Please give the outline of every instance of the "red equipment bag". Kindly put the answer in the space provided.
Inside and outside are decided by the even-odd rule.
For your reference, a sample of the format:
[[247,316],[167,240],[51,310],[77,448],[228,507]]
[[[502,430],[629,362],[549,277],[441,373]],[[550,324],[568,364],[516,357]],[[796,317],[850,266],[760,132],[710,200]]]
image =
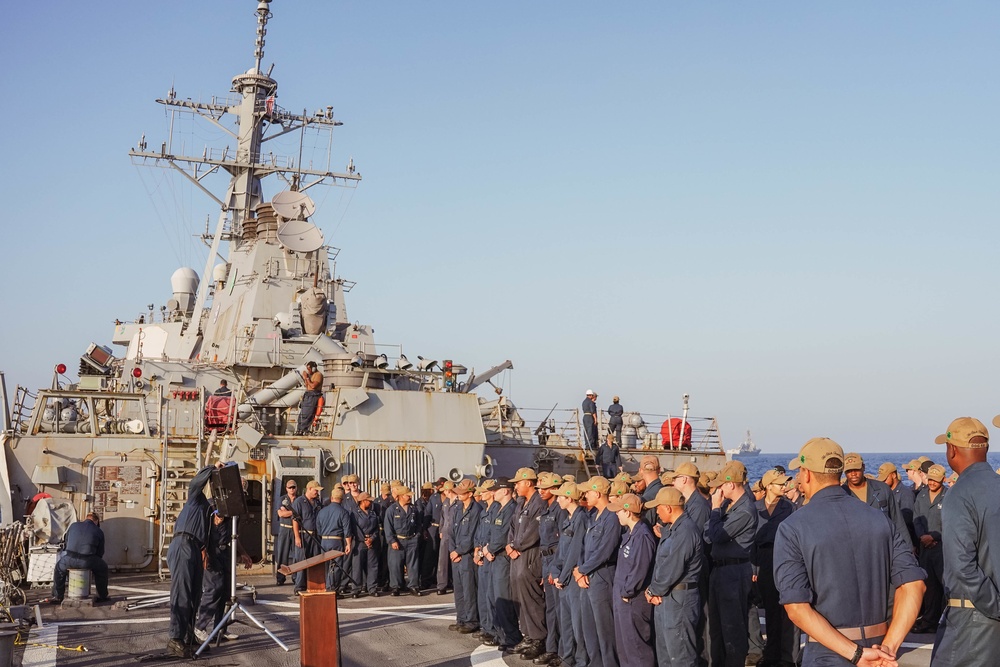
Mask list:
[[[670,418],[664,422],[661,428],[661,438],[664,449],[682,449],[691,450],[692,428],[690,422],[685,422],[680,418]],[[681,433],[682,427],[683,422],[683,438]]]

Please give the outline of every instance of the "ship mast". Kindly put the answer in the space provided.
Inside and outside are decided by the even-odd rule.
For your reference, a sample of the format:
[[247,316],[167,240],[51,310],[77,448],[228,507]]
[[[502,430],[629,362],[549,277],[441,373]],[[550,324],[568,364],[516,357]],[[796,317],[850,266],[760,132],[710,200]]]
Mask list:
[[[238,99],[220,101],[213,97],[209,103],[178,99],[172,87],[167,98],[155,100],[175,111],[190,112],[220,128],[236,141],[235,155],[228,146],[221,151],[207,148],[202,155],[175,155],[170,149],[174,141],[162,142],[159,151],[148,151],[144,137],[135,149],[128,151],[134,163],[157,166],[170,166],[178,171],[219,205],[220,213],[198,292],[191,320],[182,334],[188,338],[200,336],[200,322],[210,286],[212,269],[222,241],[229,241],[234,249],[243,244],[240,233],[244,221],[254,217],[254,208],[264,200],[260,181],[273,173],[282,178],[288,187],[302,191],[319,184],[354,185],[362,179],[351,162],[345,172],[304,168],[293,159],[262,153],[265,142],[292,132],[301,132],[309,125],[329,131],[343,123],[334,119],[332,105],[311,115],[289,113],[276,105],[277,82],[261,70],[267,23],[272,15],[269,8],[270,0],[258,0],[256,13],[257,23],[253,68],[232,78],[232,92],[240,94]],[[219,198],[202,183],[203,178],[224,169],[231,176],[226,194]],[[235,129],[222,122],[227,113],[234,119]],[[264,136],[271,127],[278,129]]]

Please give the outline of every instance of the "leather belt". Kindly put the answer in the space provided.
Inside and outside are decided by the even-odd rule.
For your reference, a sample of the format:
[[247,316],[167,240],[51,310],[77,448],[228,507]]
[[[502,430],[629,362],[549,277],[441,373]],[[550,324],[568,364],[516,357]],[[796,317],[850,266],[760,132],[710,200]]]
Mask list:
[[555,554],[557,549],[556,547],[551,547],[549,548],[545,548],[541,549],[541,555],[544,557],[549,557]]
[[[883,622],[875,625],[860,627],[835,628],[848,639],[854,641],[860,641],[875,638],[882,637],[886,634],[888,627],[888,622]],[[816,639],[809,637],[807,641],[816,642]]]
[[280,528],[287,528],[289,529],[293,527],[289,524],[279,524]]
[[697,583],[680,583],[673,586],[672,591],[681,590],[691,590],[699,588]]
[[415,535],[405,536],[397,534],[396,533],[396,538],[400,540],[404,540],[411,539],[418,536]]
[[440,524],[438,523],[431,523],[430,525],[434,527],[440,527]]
[[749,558],[743,557],[745,558],[729,558],[717,559],[713,560],[713,565],[718,567],[743,564],[751,562]]
[[332,536],[324,535],[320,538],[326,540],[338,540],[343,541],[345,537],[341,536]]
[[966,608],[975,608],[974,604],[971,600],[965,599],[957,599],[953,598],[947,600],[947,606],[951,607]]

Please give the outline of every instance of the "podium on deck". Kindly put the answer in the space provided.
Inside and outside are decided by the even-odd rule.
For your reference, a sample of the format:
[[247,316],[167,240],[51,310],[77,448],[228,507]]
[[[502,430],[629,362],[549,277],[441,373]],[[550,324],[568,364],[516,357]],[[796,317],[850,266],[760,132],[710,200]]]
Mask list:
[[337,593],[326,591],[326,576],[327,562],[345,555],[342,551],[332,550],[291,565],[282,565],[278,571],[286,576],[305,570],[307,583],[306,591],[299,596],[300,608],[300,667],[340,667],[339,640],[340,636],[337,609]]

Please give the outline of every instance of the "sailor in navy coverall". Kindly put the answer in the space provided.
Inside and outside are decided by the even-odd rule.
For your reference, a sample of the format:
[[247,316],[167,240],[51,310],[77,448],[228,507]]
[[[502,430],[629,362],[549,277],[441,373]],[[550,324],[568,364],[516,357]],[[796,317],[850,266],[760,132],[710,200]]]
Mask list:
[[710,650],[713,667],[743,667],[749,651],[748,630],[749,598],[752,581],[750,555],[756,531],[757,519],[752,498],[746,491],[746,468],[737,461],[730,461],[710,484],[713,489],[712,508],[705,534],[706,542],[711,545],[712,568],[709,581],[709,629],[711,640]]
[[[344,497],[343,490],[334,488],[330,497],[331,502],[321,509],[316,516],[316,532],[321,542],[321,549],[323,553],[330,551],[342,551],[345,555],[351,553],[353,545],[353,530],[351,513],[342,505]],[[345,584],[345,572],[350,563],[344,562],[345,558],[341,557],[342,562],[332,561],[327,561],[326,576],[326,591],[339,591]]]
[[281,495],[276,510],[278,517],[278,531],[275,541],[274,561],[276,582],[279,585],[284,585],[286,581],[285,575],[277,571],[281,566],[294,563],[294,537],[292,527],[292,504],[297,496],[297,482],[293,479],[288,479],[285,484],[286,494]]
[[95,601],[100,602],[109,599],[108,586],[108,567],[103,559],[105,544],[104,534],[100,527],[100,520],[96,512],[87,513],[86,519],[71,525],[66,534],[64,550],[55,567],[52,588],[52,602],[58,602],[63,600],[69,569],[90,570],[93,574],[98,596]]
[[[798,470],[797,482],[809,502],[779,524],[774,549],[774,574],[781,601],[790,619],[809,637],[803,653],[803,666],[859,664],[875,664],[878,660],[892,659],[916,618],[924,588],[924,571],[918,566],[907,539],[880,511],[861,502],[838,485],[845,460],[842,448],[829,438],[813,438],[802,447],[798,458],[790,462],[789,469]],[[896,587],[891,624],[886,623],[891,588]]]
[[[307,483],[305,494],[300,496],[292,503],[293,519],[293,535],[295,542],[295,561],[300,562],[319,554],[320,544],[316,534],[316,517],[324,505],[319,496],[323,488],[317,481],[312,480]],[[297,594],[306,590],[306,573],[304,569],[294,574],[294,589]]]
[[619,521],[625,529],[619,550],[613,589],[615,634],[619,660],[622,667],[653,667],[656,663],[652,615],[652,606],[645,596],[645,591],[650,582],[656,545],[656,540],[649,526],[639,518],[643,504],[641,498],[634,494],[626,494],[608,505],[607,511],[616,513]]
[[398,597],[404,585],[404,562],[410,591],[413,596],[419,596],[419,560],[418,543],[421,521],[421,517],[415,507],[411,505],[412,491],[405,487],[397,487],[395,491],[397,500],[386,512],[383,524],[383,530],[388,546],[388,565],[392,595]]
[[543,653],[546,634],[544,591],[541,584],[542,566],[539,530],[540,516],[547,506],[535,488],[537,474],[532,468],[522,468],[516,472],[515,490],[523,500],[511,530],[510,540],[506,550],[511,559],[511,584],[517,605],[521,632],[530,646],[515,648],[526,659],[535,659]]
[[194,640],[194,630],[197,610],[202,596],[203,563],[201,549],[206,546],[208,540],[210,505],[203,489],[208,485],[213,470],[224,467],[220,461],[214,466],[202,468],[190,482],[187,499],[174,525],[174,534],[168,547],[167,560],[171,576],[169,637],[167,652],[178,657],[191,657],[190,647]]
[[493,594],[495,602],[493,612],[493,622],[495,633],[495,640],[486,644],[509,649],[520,643],[523,638],[518,625],[517,610],[512,590],[510,572],[510,558],[506,551],[512,527],[518,507],[513,498],[513,485],[506,477],[498,477],[494,489],[494,498],[499,504],[484,553],[486,560],[491,561]]
[[573,575],[574,570],[579,563],[583,550],[583,543],[591,518],[587,511],[579,506],[581,491],[575,483],[567,482],[558,489],[557,498],[561,508],[566,512],[561,522],[557,559],[553,569],[559,574],[553,575],[559,594],[560,635],[559,658],[566,667],[586,667],[589,661],[583,632],[581,591]]
[[455,489],[458,500],[456,510],[456,520],[452,548],[449,557],[453,565],[453,574],[455,589],[456,621],[461,627],[458,632],[468,634],[479,630],[479,617],[477,599],[477,574],[474,559],[476,533],[480,526],[482,506],[472,498],[475,485],[472,480],[463,480]]
[[654,616],[656,654],[659,665],[686,667],[699,664],[700,654],[698,647],[700,639],[699,629],[702,606],[700,598],[700,584],[704,563],[702,531],[685,511],[683,496],[676,488],[663,488],[645,507],[657,510],[658,519],[669,527],[662,536],[658,546],[651,580],[646,592],[646,599],[655,605]]
[[356,499],[357,507],[352,514],[354,533],[354,547],[355,557],[353,563],[352,577],[356,586],[353,595],[356,599],[365,589],[369,595],[377,595],[379,552],[382,542],[381,536],[382,530],[381,522],[370,495],[363,491]]
[[621,529],[616,515],[607,509],[610,483],[605,477],[593,477],[583,484],[589,506],[595,509],[594,517],[585,537],[581,562],[574,571],[574,576],[582,590],[582,614],[584,634],[591,667],[618,667],[619,663],[615,644],[612,612],[613,586]]
[[560,634],[558,611],[558,592],[553,582],[556,575],[554,568],[557,557],[560,519],[566,514],[556,501],[554,493],[562,484],[562,480],[557,474],[545,472],[539,474],[537,489],[541,498],[547,505],[539,518],[539,531],[542,565],[542,583],[545,600],[545,620],[546,634],[544,652],[535,659],[540,664],[545,664],[558,657]]
[[500,505],[494,501],[494,480],[484,480],[478,490],[480,494],[482,503],[486,509],[482,512],[475,538],[476,548],[474,554],[474,561],[477,566],[477,603],[479,611],[480,638],[484,640],[495,638],[496,634],[493,621],[493,611],[495,600],[492,587],[492,562],[485,558],[484,551],[488,543],[490,530]]
[[[931,661],[932,667],[956,667],[962,665],[995,663],[1000,655],[1000,518],[1000,478],[987,463],[988,433],[978,420],[964,418],[953,422],[947,433],[939,437],[938,444],[946,444],[947,462],[960,476],[950,489],[942,511],[942,538],[944,565],[945,612],[939,628]],[[1000,428],[999,417],[992,422]]]

